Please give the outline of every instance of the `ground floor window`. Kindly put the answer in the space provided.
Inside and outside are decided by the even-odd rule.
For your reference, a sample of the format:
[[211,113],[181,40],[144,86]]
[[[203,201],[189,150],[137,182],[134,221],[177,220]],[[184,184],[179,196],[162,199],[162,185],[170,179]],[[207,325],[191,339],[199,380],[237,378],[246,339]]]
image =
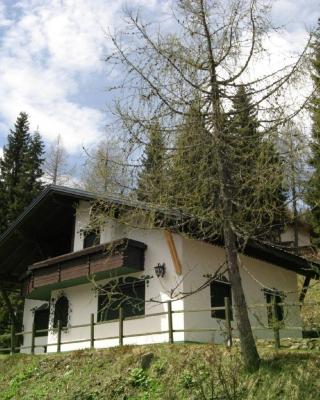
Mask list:
[[121,278],[117,280],[110,281],[109,283],[99,290],[98,299],[98,321],[104,321],[118,319],[119,317],[119,310],[121,306],[123,308],[125,317],[144,315],[145,311],[145,280],[130,277],[128,278]]
[[68,299],[64,294],[57,299],[55,303],[54,316],[54,328],[58,328],[58,321],[60,320],[62,328],[66,328],[68,326],[69,316],[69,301]]
[[[225,307],[225,299],[226,297],[230,299],[230,304],[232,304],[232,297],[231,286],[229,282],[222,276],[221,279],[213,280],[210,285],[211,307]],[[226,319],[226,314],[225,310],[212,310],[211,314],[213,318]],[[231,319],[233,318],[231,312]]]
[[36,337],[40,337],[47,336],[48,332],[46,331],[42,332],[38,332],[36,331],[43,330],[48,330],[49,321],[50,313],[49,305],[47,304],[43,304],[43,305],[34,310],[34,315],[35,335]]
[[264,293],[266,300],[267,304],[267,308],[268,324],[271,326],[275,319],[275,321],[283,321],[284,319],[284,309],[282,304],[284,300],[284,294],[281,292],[275,289],[264,289]]

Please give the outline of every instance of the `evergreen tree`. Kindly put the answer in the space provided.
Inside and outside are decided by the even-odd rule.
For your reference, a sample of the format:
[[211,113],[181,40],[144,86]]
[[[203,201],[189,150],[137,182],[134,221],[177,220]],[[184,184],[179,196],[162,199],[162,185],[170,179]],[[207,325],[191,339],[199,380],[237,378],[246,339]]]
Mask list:
[[[8,311],[5,303],[0,292],[0,348],[10,348],[11,336],[10,331],[12,322]],[[14,290],[9,294],[9,298],[16,315],[16,320],[17,318],[19,324],[15,327],[19,331],[23,330],[22,329],[22,325],[23,309],[24,302],[20,294],[20,290]]]
[[217,167],[215,163],[214,152],[214,146],[211,135],[206,127],[206,122],[201,111],[201,101],[194,100],[178,128],[176,134],[175,147],[172,156],[169,174],[170,189],[169,189],[172,205],[180,207],[186,212],[196,213],[198,217],[206,216],[207,220],[210,215],[210,220],[214,220],[211,214],[217,212],[218,202],[217,173]]
[[30,195],[31,201],[43,188],[43,183],[41,180],[44,174],[43,168],[42,168],[44,160],[44,144],[41,137],[39,132],[37,130],[32,136],[30,141],[27,162],[27,187],[30,191]]
[[166,178],[166,152],[164,135],[158,122],[154,122],[148,129],[147,133],[148,139],[142,158],[142,167],[138,177],[137,198],[141,201],[150,202],[156,204],[163,204],[166,200],[167,187]]
[[0,201],[3,205],[0,219],[2,222],[1,231],[4,231],[10,223],[14,221],[17,217],[41,190],[42,186],[40,179],[43,175],[41,167],[43,160],[43,144],[39,133],[35,133],[34,135],[30,135],[28,117],[27,113],[21,112],[17,119],[14,127],[8,136],[8,143],[4,148],[3,157],[0,161],[1,187]]
[[313,57],[311,61],[312,69],[312,77],[314,85],[314,95],[311,103],[312,129],[311,155],[310,164],[313,168],[313,172],[309,182],[306,199],[311,209],[311,221],[314,231],[319,239],[320,235],[320,18],[318,21],[318,27],[315,34],[312,46],[313,52]]
[[[43,176],[42,167],[44,146],[39,133],[37,131],[34,135],[30,135],[28,117],[27,113],[21,112],[18,117],[14,127],[8,136],[8,143],[4,148],[3,157],[0,161],[0,234],[12,223],[24,209],[42,189],[41,177]],[[0,294],[0,347],[7,347],[9,340],[10,322],[9,313]],[[12,306],[18,312],[17,319],[20,320],[19,312],[23,304],[22,300],[18,292],[13,291],[9,295]]]
[[5,210],[6,210],[7,202],[5,188],[4,184],[2,180],[0,180],[0,234],[6,229],[7,223],[7,218]]
[[[233,167],[232,179],[235,183],[234,187],[239,187],[238,191],[235,195],[235,209],[239,211],[239,225],[244,227],[243,232],[263,239],[276,240],[282,230],[287,213],[285,205],[286,197],[283,182],[283,163],[276,149],[275,140],[275,135],[271,133],[267,136],[259,127],[257,112],[252,105],[250,96],[242,84],[238,89],[233,99],[233,106],[230,112],[230,120],[228,124],[230,141],[229,145],[233,149],[228,156],[234,158],[231,163]],[[272,185],[265,185],[271,175],[275,178]],[[261,170],[261,174],[251,174],[256,170]],[[261,229],[256,229],[257,224]]]

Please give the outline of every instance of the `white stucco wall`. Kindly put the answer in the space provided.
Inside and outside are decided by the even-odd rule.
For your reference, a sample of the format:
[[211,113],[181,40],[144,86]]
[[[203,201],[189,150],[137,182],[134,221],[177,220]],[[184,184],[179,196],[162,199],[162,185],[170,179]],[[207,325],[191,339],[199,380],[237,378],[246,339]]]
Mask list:
[[[276,289],[283,292],[285,296],[284,301],[289,304],[298,302],[299,295],[297,281],[297,274],[293,272],[254,258],[242,257],[243,267],[241,272],[244,290],[248,304],[259,304],[256,308],[250,310],[250,317],[252,326],[259,327],[267,326],[267,309],[262,305],[266,304],[263,288]],[[299,307],[293,306],[289,306],[284,308],[284,329],[281,329],[281,337],[302,337],[302,329],[286,329],[285,327],[301,327],[300,311]],[[272,338],[274,333],[270,330],[263,330],[254,331],[257,338]],[[263,307],[258,307],[260,303]]]
[[74,251],[77,251],[83,249],[83,242],[84,238],[82,232],[88,225],[89,224],[89,220],[90,202],[80,201],[78,207],[76,211],[75,225],[74,240]]
[[[224,250],[220,247],[184,238],[178,235],[173,236],[183,271],[181,277],[176,274],[169,250],[163,231],[154,229],[129,228],[108,219],[102,230],[100,242],[105,243],[121,238],[127,237],[145,243],[147,247],[145,254],[145,270],[129,275],[134,277],[152,276],[146,284],[146,295],[145,318],[124,321],[124,335],[140,334],[144,332],[168,331],[168,320],[166,315],[150,317],[148,315],[166,310],[166,301],[170,298],[170,293],[174,287],[174,295],[196,291],[207,279],[204,275],[213,274],[225,260]],[[282,291],[288,292],[286,301],[297,301],[297,289],[296,274],[259,260],[242,256],[243,266],[241,273],[247,303],[265,305],[266,302],[262,288],[275,288]],[[216,329],[216,332],[175,332],[174,341],[220,342],[224,340],[224,322],[211,317],[210,311],[198,311],[173,314],[173,326],[175,330],[210,329]],[[69,323],[71,326],[89,324],[91,313],[97,318],[98,298],[93,284],[89,283],[64,289],[63,292],[68,298],[71,310]],[[89,347],[90,327],[68,329],[62,333],[62,350],[64,351]],[[205,309],[210,308],[210,287],[206,288],[200,292],[173,302],[173,310],[181,311]],[[90,203],[81,201],[76,216],[74,251],[83,249],[83,236],[80,232],[88,225]],[[134,336],[124,339],[124,344],[139,344],[168,342],[168,333],[145,336]],[[95,328],[95,338],[100,339],[118,335],[118,322],[99,323]],[[259,321],[267,325],[267,307],[261,307],[249,313],[253,326],[259,326]],[[24,319],[26,330],[31,330],[33,315],[30,310],[35,306],[44,303],[26,299]],[[286,314],[286,324],[300,326],[299,310],[290,309]],[[118,339],[104,339],[95,341],[95,348],[118,345]],[[164,278],[157,279],[153,267],[159,263],[165,263],[166,271]],[[56,351],[56,334],[51,331],[48,337],[48,352]],[[256,337],[272,337],[273,333],[267,329],[255,331]],[[301,330],[288,331],[282,330],[281,336],[301,336]],[[61,291],[57,290],[51,293],[51,299],[57,298]],[[50,328],[53,324],[54,302],[51,307],[51,317]],[[86,339],[84,343],[63,344],[69,341],[81,341]],[[37,342],[45,342],[47,338],[36,338]],[[30,340],[26,335],[24,343],[28,344]],[[233,326],[236,331],[235,322]]]
[[[295,273],[254,258],[242,256],[241,278],[248,306],[256,304],[256,308],[250,309],[249,314],[252,326],[258,328],[254,333],[257,338],[273,338],[273,331],[268,330],[266,301],[263,289],[268,288],[283,291],[286,295],[285,302],[292,303],[298,301],[297,282],[297,277]],[[185,276],[184,287],[184,292],[193,292],[206,282],[208,274],[213,275],[225,261],[224,248],[189,239],[183,239],[182,261]],[[210,290],[209,286],[200,292],[184,299],[185,319],[185,329],[217,329],[219,332],[193,333],[186,333],[185,341],[220,342],[224,340],[224,330],[225,324],[223,320],[212,318],[209,312],[205,311],[198,313],[188,313],[187,310],[211,308]],[[301,326],[298,307],[288,307],[285,311],[285,325],[297,327]],[[301,329],[281,329],[281,337],[301,337]],[[232,325],[236,332],[236,325],[234,321]],[[226,268],[222,268],[221,272]]]

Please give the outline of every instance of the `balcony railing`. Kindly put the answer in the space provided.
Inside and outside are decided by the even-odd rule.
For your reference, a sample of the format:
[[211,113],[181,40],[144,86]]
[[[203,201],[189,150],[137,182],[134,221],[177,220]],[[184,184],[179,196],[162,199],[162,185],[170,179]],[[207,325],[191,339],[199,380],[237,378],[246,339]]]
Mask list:
[[144,243],[129,239],[122,239],[116,241],[91,247],[75,252],[44,260],[29,266],[27,278],[23,281],[23,295],[29,298],[41,300],[50,300],[50,295],[52,290],[88,283],[91,277],[97,280],[144,270],[144,253],[147,246]]

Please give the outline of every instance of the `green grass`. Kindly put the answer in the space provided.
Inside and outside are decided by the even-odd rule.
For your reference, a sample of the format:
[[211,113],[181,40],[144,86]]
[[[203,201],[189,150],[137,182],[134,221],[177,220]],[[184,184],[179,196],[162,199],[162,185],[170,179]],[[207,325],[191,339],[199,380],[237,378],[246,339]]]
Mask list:
[[[234,400],[238,399],[257,400],[320,400],[320,352],[282,350],[277,353],[269,349],[260,349],[262,359],[261,368],[257,373],[249,374],[243,370],[238,352],[234,350],[229,352],[221,347],[193,344],[175,345],[127,346],[103,350],[74,352],[57,355],[46,355],[32,356],[26,355],[0,356],[0,399],[39,400],[51,399],[82,400],[118,399],[123,400],[218,400]],[[146,353],[152,353],[153,357],[150,366],[146,369],[142,369],[141,360]]]

